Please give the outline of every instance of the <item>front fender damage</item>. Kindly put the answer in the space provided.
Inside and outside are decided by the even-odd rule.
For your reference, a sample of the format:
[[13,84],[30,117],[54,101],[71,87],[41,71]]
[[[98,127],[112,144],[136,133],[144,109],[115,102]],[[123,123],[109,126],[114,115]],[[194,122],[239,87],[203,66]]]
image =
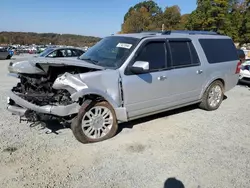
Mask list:
[[[103,72],[105,72],[101,70],[102,74],[98,74],[98,72],[97,72],[90,74],[86,73],[84,79],[85,77],[87,83],[86,84],[83,80],[83,76],[79,74],[74,75],[69,73],[66,73],[56,79],[52,87],[55,89],[65,89],[69,91],[70,92],[72,101],[74,101],[79,104],[79,102],[82,98],[84,101],[86,97],[92,95],[98,96],[102,98],[111,104],[114,109],[116,113],[117,119],[119,122],[123,122],[127,121],[127,113],[125,108],[120,105],[117,94],[121,92],[118,92],[119,87],[115,85],[117,92],[118,93],[112,92],[115,89],[111,89],[107,88],[107,84],[105,84],[105,79],[103,79]],[[93,80],[95,80],[95,84],[93,84]],[[91,79],[91,82],[88,82],[89,79]],[[91,84],[95,86],[90,87]]]

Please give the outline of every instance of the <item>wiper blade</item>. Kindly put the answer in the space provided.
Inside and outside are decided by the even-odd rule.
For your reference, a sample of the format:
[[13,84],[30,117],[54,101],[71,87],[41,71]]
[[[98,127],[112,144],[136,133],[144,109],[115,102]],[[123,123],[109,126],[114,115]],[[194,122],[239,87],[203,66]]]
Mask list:
[[92,62],[94,64],[98,64],[98,61],[94,60],[90,58],[86,58],[85,60],[84,58],[80,60],[84,60]]

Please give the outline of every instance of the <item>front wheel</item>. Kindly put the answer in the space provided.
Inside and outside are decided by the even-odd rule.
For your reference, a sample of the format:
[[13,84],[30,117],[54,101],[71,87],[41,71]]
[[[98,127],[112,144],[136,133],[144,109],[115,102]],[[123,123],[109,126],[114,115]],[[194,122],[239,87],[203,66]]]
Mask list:
[[221,81],[215,81],[210,85],[203,95],[202,100],[202,101],[199,106],[203,109],[208,111],[212,111],[218,109],[222,102],[224,97],[224,89],[223,85]]
[[103,141],[112,137],[116,134],[118,127],[117,121],[114,109],[112,107],[108,102],[104,101],[100,102],[97,102],[87,110],[85,106],[82,107],[79,111],[78,115],[73,121],[71,125],[71,128],[74,135],[77,140],[82,143],[91,143]]

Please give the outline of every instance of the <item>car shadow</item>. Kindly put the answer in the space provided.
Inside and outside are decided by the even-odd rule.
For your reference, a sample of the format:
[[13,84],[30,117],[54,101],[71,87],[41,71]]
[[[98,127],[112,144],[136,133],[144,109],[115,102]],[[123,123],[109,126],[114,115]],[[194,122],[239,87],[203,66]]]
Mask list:
[[[175,115],[186,112],[192,111],[198,109],[198,104],[193,104],[195,105],[192,105],[176,109],[172,110],[157,114],[153,115],[138,119],[123,123],[120,124],[118,128],[117,134],[116,135],[120,134],[123,130],[124,129],[133,129],[133,127],[139,124],[148,122],[154,120],[162,118],[171,117],[169,116]],[[223,100],[223,101],[228,99],[228,98],[225,94]]]
[[[134,126],[139,124],[148,122],[156,119],[163,118],[164,118],[181,113],[182,113],[195,110],[198,108],[198,104],[194,104],[194,105],[187,106],[182,108],[177,108],[179,109],[172,110],[157,114],[148,116],[143,118],[141,118],[120,124],[117,131],[116,135],[120,134],[123,130],[124,129],[133,129]],[[70,124],[68,123],[61,123],[57,120],[46,120],[48,121],[41,122],[37,122],[30,124],[31,129],[32,128],[37,126],[40,125],[40,130],[44,130],[47,129],[46,134],[51,134],[53,133],[57,135],[60,134],[60,130],[66,129],[70,129]],[[223,100],[226,100],[228,97],[225,95]]]
[[60,134],[60,130],[66,129],[70,129],[70,124],[64,123],[60,123],[59,121],[55,120],[46,120],[48,121],[40,122],[33,123],[29,126],[32,128],[36,126],[39,126],[40,127],[39,130],[46,130],[45,134],[56,134],[56,135]]
[[229,98],[225,95],[224,94],[223,100],[227,100]]
[[184,184],[179,180],[178,180],[175,178],[169,178],[165,181],[164,186],[163,188],[185,188]]
[[239,83],[237,84],[240,88],[241,87],[249,88],[250,86],[250,84],[244,83]]
[[198,105],[196,104],[194,105],[193,105],[168,111],[161,113],[153,115],[138,119],[123,123],[120,124],[118,130],[117,135],[123,131],[123,129],[133,129],[134,126],[139,124],[148,122],[154,120],[162,118],[164,118],[181,113],[188,112],[188,111],[192,111],[198,108]]

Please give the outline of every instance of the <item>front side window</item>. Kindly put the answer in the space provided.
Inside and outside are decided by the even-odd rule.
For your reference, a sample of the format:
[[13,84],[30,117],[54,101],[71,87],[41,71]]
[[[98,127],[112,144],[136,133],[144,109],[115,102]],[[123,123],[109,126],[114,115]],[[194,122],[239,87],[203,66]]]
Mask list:
[[45,57],[55,49],[52,48],[49,48],[45,49],[41,54],[40,52],[39,57]]
[[86,53],[82,50],[77,50],[78,57],[79,56],[80,56],[84,53]]
[[111,37],[106,37],[104,38],[92,47],[88,49],[85,53],[80,56],[79,59],[84,60],[97,65],[105,67],[105,68],[116,69],[120,67],[128,57],[139,41],[139,39],[130,37],[114,36],[109,36]]
[[135,59],[135,61],[145,61],[149,62],[149,69],[152,70],[164,69],[166,67],[166,63],[165,46],[165,42],[149,42],[144,46],[138,55]]
[[58,58],[67,57],[66,50],[62,49],[63,50],[56,50],[49,54],[48,57],[54,58]]
[[78,50],[71,49],[71,56],[74,57],[78,57],[79,55],[77,51]]

